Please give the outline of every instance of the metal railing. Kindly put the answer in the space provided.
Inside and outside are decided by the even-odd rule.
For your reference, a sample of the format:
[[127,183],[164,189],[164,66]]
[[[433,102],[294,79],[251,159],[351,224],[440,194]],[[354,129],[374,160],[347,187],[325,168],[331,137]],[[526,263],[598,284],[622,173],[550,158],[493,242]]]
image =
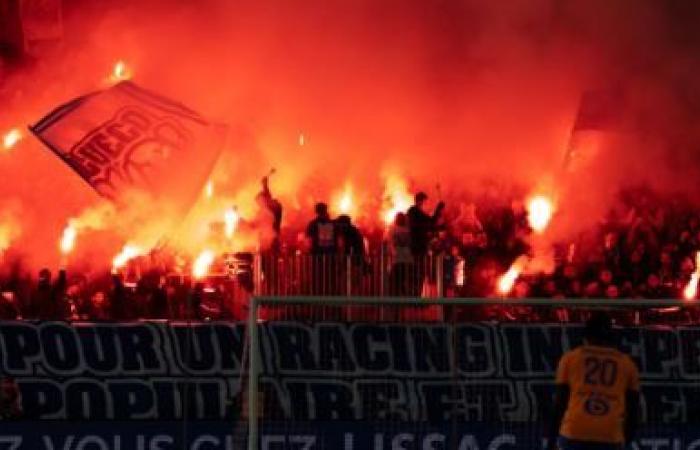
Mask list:
[[285,255],[263,254],[256,256],[255,273],[255,295],[286,296],[312,295],[325,296],[393,296],[440,297],[444,295],[445,275],[443,257],[438,255],[429,255],[419,258],[413,258],[409,261],[397,261],[383,252],[366,257],[354,255],[320,255],[298,254]]

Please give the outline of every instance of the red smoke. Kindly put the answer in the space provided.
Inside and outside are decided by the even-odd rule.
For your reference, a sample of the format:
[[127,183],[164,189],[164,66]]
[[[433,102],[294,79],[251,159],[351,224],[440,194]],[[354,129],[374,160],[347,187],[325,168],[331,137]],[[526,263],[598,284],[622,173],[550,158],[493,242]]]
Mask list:
[[[351,185],[354,207],[376,222],[386,207],[385,177],[400,176],[411,190],[424,189],[436,200],[438,183],[450,200],[478,190],[485,178],[521,185],[528,191],[557,192],[557,223],[552,223],[552,232],[560,236],[596,220],[616,186],[643,181],[668,189],[683,189],[697,197],[692,179],[697,173],[699,135],[694,131],[700,96],[696,57],[700,41],[695,25],[699,7],[678,2],[579,0],[512,0],[507,2],[390,0],[353,0],[237,2],[214,0],[183,2],[159,0],[123,1],[65,0],[65,42],[5,76],[0,132],[32,123],[60,102],[103,86],[117,61],[124,61],[138,84],[179,100],[210,118],[231,124],[235,135],[212,180],[218,196],[217,211],[237,206],[242,216],[253,213],[258,181],[271,167],[278,169],[271,186],[285,204],[287,217],[311,214],[310,205],[316,200],[334,201],[333,197]],[[22,232],[13,232],[14,246],[35,265],[55,264],[59,257],[56,244],[68,220],[100,204],[95,194],[55,156],[29,136],[8,152],[0,152],[0,207],[11,201]],[[628,90],[628,123],[636,123],[635,130],[593,136],[600,149],[590,149],[587,165],[574,174],[561,175],[560,168],[582,91],[619,82]],[[106,223],[87,229],[76,238],[75,258],[88,254],[108,267],[113,256],[144,226],[143,217],[110,214]],[[205,233],[192,223],[189,236]],[[203,207],[205,217],[214,209]]]

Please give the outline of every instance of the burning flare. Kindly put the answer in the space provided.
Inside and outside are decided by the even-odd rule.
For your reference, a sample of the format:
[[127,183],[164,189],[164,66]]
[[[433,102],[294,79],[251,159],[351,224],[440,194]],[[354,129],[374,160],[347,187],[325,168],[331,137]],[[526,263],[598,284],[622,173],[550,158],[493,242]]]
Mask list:
[[61,253],[64,255],[71,253],[74,248],[77,235],[77,228],[74,220],[72,218],[64,229],[62,235],[59,245]]
[[211,250],[203,250],[198,256],[193,263],[192,269],[192,273],[193,277],[197,279],[201,279],[205,277],[208,273],[211,265],[213,264],[215,256],[214,252]]
[[226,238],[231,239],[236,231],[238,224],[240,220],[240,216],[235,208],[230,208],[225,211],[224,216],[225,230],[224,228]]
[[123,60],[120,60],[115,63],[110,79],[114,82],[118,82],[128,80],[132,78],[132,72]]
[[143,254],[143,250],[139,247],[130,244],[126,244],[123,248],[120,253],[116,255],[113,259],[112,264],[112,271],[115,272],[122,268],[132,259]]
[[683,292],[684,298],[687,300],[694,300],[697,296],[698,286],[700,279],[700,250],[696,254],[696,265],[695,271],[691,276],[691,278],[685,288]]
[[515,282],[520,275],[522,270],[518,265],[514,264],[507,272],[500,277],[497,284],[497,289],[500,295],[506,295],[510,293],[514,286]]
[[554,211],[553,202],[547,197],[542,195],[538,195],[531,198],[527,203],[528,221],[531,228],[537,233],[543,233],[546,229],[550,222]]
[[386,225],[390,225],[394,222],[396,215],[400,212],[406,212],[410,207],[412,203],[412,198],[407,188],[406,183],[404,180],[396,176],[389,176],[386,181],[384,195],[386,208],[382,211],[382,219]]
[[697,297],[698,284],[700,280],[700,273],[696,272],[692,274],[690,280],[686,286],[683,293],[685,300],[693,300]]
[[338,195],[334,209],[340,214],[346,215],[353,216],[355,212],[355,204],[353,200],[353,193],[352,188],[348,183],[343,192]]
[[4,150],[9,150],[13,148],[23,137],[23,136],[19,128],[13,128],[3,136],[3,146]]

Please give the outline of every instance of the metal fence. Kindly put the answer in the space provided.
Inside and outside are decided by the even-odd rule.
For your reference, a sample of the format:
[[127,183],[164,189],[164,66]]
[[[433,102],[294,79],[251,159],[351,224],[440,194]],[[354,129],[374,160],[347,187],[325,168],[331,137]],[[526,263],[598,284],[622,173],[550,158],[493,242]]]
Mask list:
[[362,296],[443,297],[445,280],[444,262],[442,256],[429,255],[423,258],[415,258],[410,261],[397,261],[382,252],[368,257],[349,255],[319,255],[297,254],[287,255],[261,254],[256,257],[255,278],[255,294],[269,296],[289,296],[308,295],[331,296]]

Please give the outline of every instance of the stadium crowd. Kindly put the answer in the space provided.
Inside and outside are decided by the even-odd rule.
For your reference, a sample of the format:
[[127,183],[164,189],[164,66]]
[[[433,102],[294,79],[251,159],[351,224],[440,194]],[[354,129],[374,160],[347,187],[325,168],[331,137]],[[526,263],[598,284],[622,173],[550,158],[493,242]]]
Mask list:
[[[501,195],[494,190],[469,201],[448,206],[441,201],[429,209],[427,194],[417,192],[414,205],[405,212],[400,212],[386,229],[361,229],[346,215],[332,218],[325,203],[316,204],[315,216],[303,231],[281,226],[283,209],[264,183],[257,202],[273,217],[274,240],[258,255],[243,253],[221,256],[217,269],[201,281],[172,269],[174,257],[163,249],[133,261],[128,270],[88,277],[60,270],[56,275],[43,268],[36,279],[25,272],[20,261],[4,269],[0,283],[0,319],[95,320],[245,318],[247,300],[253,292],[271,295],[349,295],[542,298],[680,299],[696,268],[695,254],[700,248],[700,217],[691,202],[677,196],[659,195],[643,187],[623,190],[607,215],[594,227],[554,246],[553,269],[548,273],[520,274],[506,293],[498,290],[499,279],[519,257],[533,253],[529,243],[532,233],[521,194]],[[495,318],[523,320],[543,319],[529,311],[519,315],[501,314]],[[687,314],[681,320],[695,320]]]

